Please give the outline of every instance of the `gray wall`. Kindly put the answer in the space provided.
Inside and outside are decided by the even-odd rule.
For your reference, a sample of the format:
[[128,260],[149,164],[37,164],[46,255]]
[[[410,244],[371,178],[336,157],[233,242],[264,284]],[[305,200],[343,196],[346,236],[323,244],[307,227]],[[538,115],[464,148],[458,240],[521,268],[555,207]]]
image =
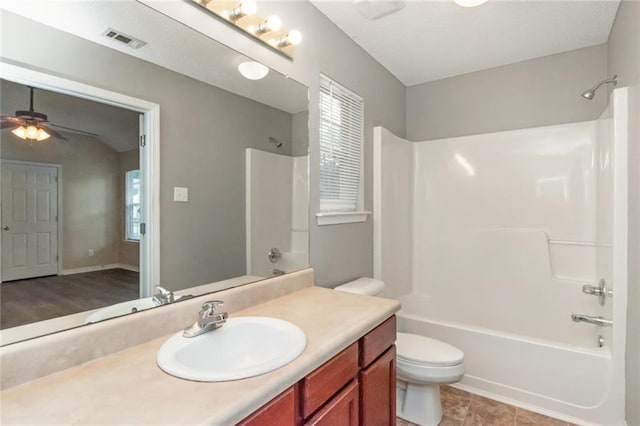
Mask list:
[[589,88],[596,82],[606,77],[606,44],[548,56],[417,85],[407,88],[407,138],[413,141],[417,141],[534,127],[596,119],[606,107],[606,96],[597,96],[591,103],[582,99],[580,93]]
[[640,2],[623,0],[617,14],[608,44],[608,74],[617,74],[620,87],[629,86],[630,111],[629,116],[629,213],[629,245],[628,290],[626,374],[627,385],[626,406],[627,425],[640,425],[640,227],[640,59]]
[[[381,125],[403,138],[406,132],[405,115],[405,88],[397,79],[307,1],[284,1],[280,2],[267,2],[271,11],[278,14],[283,21],[303,32],[304,40],[296,49],[295,59],[291,61],[278,55],[240,35],[227,25],[211,20],[211,31],[215,31],[217,39],[242,53],[252,57],[310,87],[310,263],[315,268],[317,285],[332,286],[360,276],[371,276],[373,272],[373,226],[371,216],[365,223],[328,226],[318,226],[314,215],[318,211],[319,175],[319,116],[318,111],[319,89],[319,73],[324,73],[363,97],[365,104],[365,210],[372,210],[372,159],[373,127]],[[153,6],[162,7],[162,2],[143,1]]]
[[308,128],[309,115],[308,111],[303,111],[292,115],[292,144],[291,155],[295,157],[300,156],[308,155],[309,147],[309,126]]
[[[285,143],[280,152],[291,153],[291,115],[107,48],[19,17],[9,20],[2,12],[2,56],[11,60],[52,73],[160,104],[160,158],[161,284],[170,289],[184,288],[245,274],[244,163],[246,146],[272,151],[276,149],[267,139],[270,135]],[[173,186],[189,187],[189,203],[173,203]],[[31,42],[36,37],[39,41],[38,49],[31,49]]]

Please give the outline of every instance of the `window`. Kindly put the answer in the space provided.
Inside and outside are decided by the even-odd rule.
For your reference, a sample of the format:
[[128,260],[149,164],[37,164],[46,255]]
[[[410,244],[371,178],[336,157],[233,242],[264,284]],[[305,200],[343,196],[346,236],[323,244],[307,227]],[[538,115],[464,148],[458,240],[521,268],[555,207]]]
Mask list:
[[139,241],[140,239],[140,230],[141,216],[140,212],[141,206],[141,191],[140,170],[132,170],[126,172],[125,204],[126,212],[126,240]]
[[363,220],[354,220],[352,216],[362,210],[362,170],[364,114],[362,98],[325,76],[321,74],[320,87],[320,212],[317,216],[320,224],[331,224],[322,222],[321,218],[340,216],[335,213],[345,213],[353,219],[335,221],[330,223],[341,223],[367,220],[365,215]]

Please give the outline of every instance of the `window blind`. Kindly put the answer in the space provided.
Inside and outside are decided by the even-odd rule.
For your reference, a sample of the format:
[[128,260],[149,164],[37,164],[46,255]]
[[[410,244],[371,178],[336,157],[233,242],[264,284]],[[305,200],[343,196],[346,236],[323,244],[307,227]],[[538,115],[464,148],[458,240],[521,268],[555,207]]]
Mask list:
[[321,75],[320,88],[320,210],[324,212],[355,211],[360,209],[362,161],[363,145],[363,102],[362,98],[325,76]]

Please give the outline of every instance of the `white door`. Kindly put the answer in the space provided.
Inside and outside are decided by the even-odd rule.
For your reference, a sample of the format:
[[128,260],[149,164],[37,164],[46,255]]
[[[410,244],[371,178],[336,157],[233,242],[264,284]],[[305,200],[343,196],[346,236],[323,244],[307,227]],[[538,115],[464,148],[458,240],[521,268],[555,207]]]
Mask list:
[[2,175],[2,281],[8,281],[48,275],[58,274],[58,186],[57,177],[58,171],[56,167],[30,165],[2,162]]

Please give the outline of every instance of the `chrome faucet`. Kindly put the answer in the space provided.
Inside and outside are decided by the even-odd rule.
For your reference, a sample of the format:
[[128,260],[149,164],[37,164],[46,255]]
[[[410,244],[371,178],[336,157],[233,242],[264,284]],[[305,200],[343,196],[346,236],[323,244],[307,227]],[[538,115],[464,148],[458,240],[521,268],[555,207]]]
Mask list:
[[207,332],[218,328],[225,324],[228,314],[227,312],[216,313],[215,309],[219,306],[223,305],[223,301],[220,300],[206,301],[202,306],[202,309],[199,313],[199,318],[197,322],[183,330],[183,337],[189,338],[194,337]]
[[169,304],[175,302],[174,293],[160,286],[157,286],[155,290],[157,290],[153,296],[152,300],[155,305],[158,306]]
[[281,259],[282,255],[282,254],[278,248],[274,247],[269,250],[268,254],[268,258],[270,262],[275,264],[277,261]]
[[574,322],[583,322],[603,327],[610,327],[613,325],[613,321],[604,318],[600,316],[591,316],[579,314],[572,314],[571,317]]

